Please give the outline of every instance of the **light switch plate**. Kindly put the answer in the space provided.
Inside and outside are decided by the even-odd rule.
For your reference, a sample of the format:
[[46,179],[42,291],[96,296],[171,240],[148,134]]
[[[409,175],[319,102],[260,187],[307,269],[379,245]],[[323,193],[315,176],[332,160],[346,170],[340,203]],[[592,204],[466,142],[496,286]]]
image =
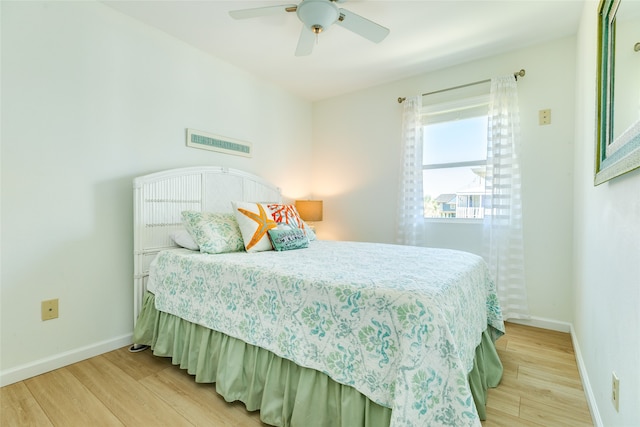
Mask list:
[[539,125],[549,125],[551,122],[551,110],[549,109],[539,110]]

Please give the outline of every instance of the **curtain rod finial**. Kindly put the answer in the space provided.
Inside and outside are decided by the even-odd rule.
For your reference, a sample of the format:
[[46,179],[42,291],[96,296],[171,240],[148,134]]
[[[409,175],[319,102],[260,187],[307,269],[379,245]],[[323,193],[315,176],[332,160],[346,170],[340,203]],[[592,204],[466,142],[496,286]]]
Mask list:
[[518,77],[524,77],[526,73],[524,69],[522,69],[519,71],[514,73],[514,76],[517,82]]
[[398,97],[397,101],[399,102],[397,103],[403,103],[406,99],[406,97]]

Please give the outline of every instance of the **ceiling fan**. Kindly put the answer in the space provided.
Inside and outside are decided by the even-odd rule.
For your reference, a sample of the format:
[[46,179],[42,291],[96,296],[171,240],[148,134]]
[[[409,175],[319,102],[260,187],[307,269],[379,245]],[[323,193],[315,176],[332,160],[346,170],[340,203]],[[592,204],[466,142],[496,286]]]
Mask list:
[[264,16],[286,12],[296,12],[299,19],[304,25],[301,32],[295,53],[297,57],[311,54],[314,43],[320,33],[329,29],[333,24],[337,24],[375,43],[379,43],[389,34],[390,30],[355,13],[337,7],[335,3],[342,3],[347,0],[303,0],[298,4],[288,4],[230,11],[230,16],[235,19],[245,19]]

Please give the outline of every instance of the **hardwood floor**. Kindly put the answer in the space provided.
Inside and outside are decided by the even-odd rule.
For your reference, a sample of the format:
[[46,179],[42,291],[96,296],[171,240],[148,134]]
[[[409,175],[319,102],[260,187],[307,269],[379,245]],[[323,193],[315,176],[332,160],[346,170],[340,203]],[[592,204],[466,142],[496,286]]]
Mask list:
[[497,388],[489,390],[487,405],[487,421],[483,422],[483,427],[542,426],[593,426],[592,420],[578,371],[570,335],[569,334],[507,323],[507,333],[495,343],[504,368],[502,381]]
[[[141,425],[168,426],[263,427],[258,412],[247,412],[241,402],[228,403],[216,393],[213,384],[196,384],[190,375],[171,364],[170,359],[154,357],[149,350],[139,353],[130,353],[123,348],[17,383],[0,388],[1,403],[0,426],[132,426]],[[504,366],[502,385],[489,391],[486,427],[507,426],[593,426],[577,369],[570,337],[566,334],[507,323],[507,334],[498,340],[497,347]]]

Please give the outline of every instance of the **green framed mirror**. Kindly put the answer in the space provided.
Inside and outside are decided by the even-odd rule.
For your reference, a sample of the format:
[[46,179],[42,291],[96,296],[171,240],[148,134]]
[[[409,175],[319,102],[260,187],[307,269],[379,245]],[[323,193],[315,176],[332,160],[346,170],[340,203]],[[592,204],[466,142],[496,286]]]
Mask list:
[[632,0],[601,0],[598,13],[598,74],[595,173],[594,184],[597,185],[640,167],[640,1]]

